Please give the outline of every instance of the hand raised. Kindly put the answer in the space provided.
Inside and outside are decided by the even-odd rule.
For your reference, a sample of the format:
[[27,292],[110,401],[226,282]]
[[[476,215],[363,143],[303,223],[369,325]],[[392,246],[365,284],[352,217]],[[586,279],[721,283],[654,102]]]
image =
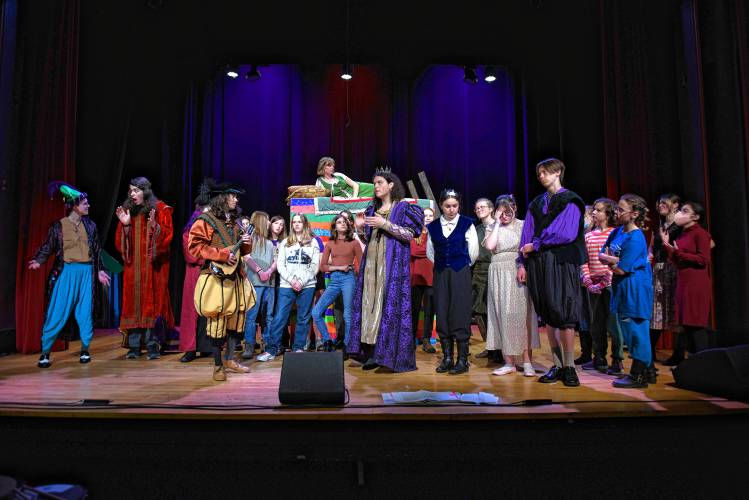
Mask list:
[[131,222],[131,218],[129,210],[124,209],[121,205],[116,210],[116,215],[123,226],[128,226]]
[[32,260],[28,262],[28,269],[34,270],[39,269],[40,265],[40,263],[34,260]]

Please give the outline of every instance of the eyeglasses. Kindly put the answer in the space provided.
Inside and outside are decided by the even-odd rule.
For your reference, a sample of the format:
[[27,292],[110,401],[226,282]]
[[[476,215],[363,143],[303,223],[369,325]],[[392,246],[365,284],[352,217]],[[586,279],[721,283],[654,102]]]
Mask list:
[[619,215],[630,213],[633,211],[629,210],[625,210],[619,207],[615,207],[614,212]]

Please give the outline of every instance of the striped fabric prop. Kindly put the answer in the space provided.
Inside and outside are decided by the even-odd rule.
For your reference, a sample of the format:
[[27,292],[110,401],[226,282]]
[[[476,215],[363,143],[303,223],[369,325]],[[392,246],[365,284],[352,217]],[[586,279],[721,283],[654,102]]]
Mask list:
[[[341,199],[326,197],[321,198],[292,198],[290,201],[290,218],[295,214],[304,214],[309,221],[315,235],[326,241],[330,238],[330,225],[335,215],[346,209],[354,214],[363,212],[371,202],[373,198]],[[404,198],[408,203],[417,204],[423,208],[433,208],[433,202],[428,199],[420,199]]]

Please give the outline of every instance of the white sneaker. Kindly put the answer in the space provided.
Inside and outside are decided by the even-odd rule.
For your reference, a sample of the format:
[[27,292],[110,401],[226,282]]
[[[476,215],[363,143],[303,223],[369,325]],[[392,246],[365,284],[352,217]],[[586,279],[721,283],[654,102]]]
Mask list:
[[263,352],[263,353],[257,356],[256,359],[257,361],[266,362],[271,361],[275,359],[275,355],[273,355],[267,352]]
[[523,366],[523,375],[526,377],[535,377],[536,374],[533,365],[530,363],[524,363]]
[[301,353],[305,351],[302,349],[297,349],[293,351],[296,353]]
[[495,375],[500,376],[516,372],[516,367],[507,365],[493,371],[492,373]]

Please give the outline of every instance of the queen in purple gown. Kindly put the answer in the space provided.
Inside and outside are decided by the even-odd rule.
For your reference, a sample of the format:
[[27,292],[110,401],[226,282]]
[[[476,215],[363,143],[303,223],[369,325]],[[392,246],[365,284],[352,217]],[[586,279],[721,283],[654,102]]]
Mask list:
[[354,298],[354,314],[347,349],[348,353],[359,357],[364,362],[361,368],[368,370],[383,366],[395,372],[411,371],[416,369],[415,356],[411,319],[410,268],[410,241],[421,233],[424,217],[422,209],[417,205],[402,201],[404,190],[401,181],[388,169],[378,169],[373,177],[375,200],[365,211],[366,236],[368,243],[363,255]]

